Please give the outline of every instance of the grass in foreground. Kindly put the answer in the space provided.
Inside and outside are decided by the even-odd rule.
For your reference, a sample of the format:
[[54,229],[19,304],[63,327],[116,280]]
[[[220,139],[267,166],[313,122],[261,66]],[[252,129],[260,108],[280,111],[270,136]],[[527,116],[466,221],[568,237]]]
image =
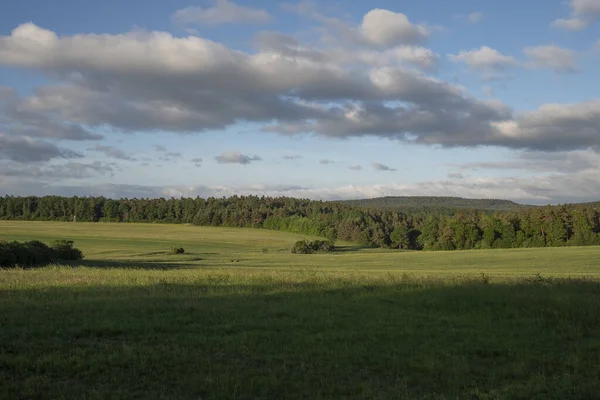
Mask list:
[[94,399],[320,399],[329,398],[368,399],[590,399],[600,390],[600,282],[579,280],[518,279],[488,285],[481,277],[437,280],[398,275],[384,276],[298,272],[245,274],[196,271],[103,270],[84,268],[51,267],[45,270],[2,271],[0,302],[0,379],[3,398]]
[[[13,399],[431,399],[594,399],[600,389],[600,311],[599,248],[570,248],[428,253],[373,250],[347,246],[335,255],[291,255],[288,248],[301,236],[270,231],[147,225],[0,222],[0,239],[73,239],[86,256],[85,267],[51,267],[38,270],[0,270],[0,398]],[[168,255],[170,246],[185,247],[186,255]]]

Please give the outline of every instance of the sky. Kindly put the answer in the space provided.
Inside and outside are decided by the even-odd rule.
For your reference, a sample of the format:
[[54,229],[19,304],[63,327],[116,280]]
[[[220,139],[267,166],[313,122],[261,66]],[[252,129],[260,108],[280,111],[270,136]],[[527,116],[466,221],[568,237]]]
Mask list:
[[0,15],[0,195],[101,195],[109,197],[216,197],[251,194],[332,200],[393,196],[455,196],[473,198],[504,198],[530,205],[600,200],[600,28],[600,0],[537,0],[523,1],[439,0],[307,1],[237,0],[164,1],[158,0],[50,1],[18,0],[3,5]]

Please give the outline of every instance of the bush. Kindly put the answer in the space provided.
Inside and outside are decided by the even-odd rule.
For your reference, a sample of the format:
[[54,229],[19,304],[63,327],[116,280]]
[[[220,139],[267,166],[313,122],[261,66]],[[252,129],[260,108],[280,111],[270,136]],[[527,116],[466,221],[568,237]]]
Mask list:
[[171,250],[172,254],[184,254],[185,252],[184,248],[178,248],[172,247]]
[[6,268],[15,266],[17,263],[17,258],[15,244],[17,242],[10,243],[3,240],[0,244],[0,267]]
[[300,240],[302,241],[297,241],[293,246],[291,250],[292,253],[297,254],[308,254],[312,253],[311,249],[308,244],[305,240]]
[[332,252],[335,250],[335,246],[329,241],[325,240],[316,240],[308,242],[304,240],[296,242],[290,251],[295,254],[309,254],[327,252]]
[[40,241],[34,240],[35,241],[23,242],[23,243],[15,241],[11,242],[3,241],[0,242],[0,268],[11,268],[19,266],[24,267],[47,265],[60,260],[79,260],[83,258],[82,252],[78,249],[74,248],[72,241],[55,241],[51,247]]
[[66,260],[71,261],[82,260],[83,256],[82,252],[78,249],[73,247],[74,241],[61,240],[53,242],[52,248],[55,253],[56,258],[60,260]]

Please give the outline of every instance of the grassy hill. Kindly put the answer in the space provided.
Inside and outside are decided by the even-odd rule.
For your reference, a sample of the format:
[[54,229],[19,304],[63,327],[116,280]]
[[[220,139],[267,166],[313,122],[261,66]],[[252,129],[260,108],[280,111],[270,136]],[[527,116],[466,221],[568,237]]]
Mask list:
[[377,198],[340,201],[343,203],[361,207],[376,208],[399,208],[403,209],[410,208],[437,208],[460,209],[474,209],[494,211],[499,211],[520,209],[524,207],[532,207],[528,205],[523,205],[509,200],[497,199],[471,199],[456,197],[415,196],[387,196]]
[[[290,249],[296,240],[316,238],[311,236],[263,229],[209,227],[163,224],[46,222],[36,221],[0,221],[0,240],[14,240],[23,241],[36,239],[47,242],[59,239],[74,240],[77,248],[81,249],[85,257],[78,265],[94,268],[131,268],[188,271],[208,270],[241,273],[270,271],[277,273],[281,272],[316,271],[320,273],[373,275],[406,273],[430,277],[451,277],[457,275],[479,275],[484,272],[492,279],[532,276],[539,273],[545,276],[595,276],[600,278],[600,269],[595,261],[600,257],[600,247],[523,248],[519,249],[436,252],[400,251],[393,249],[369,248],[347,242],[337,242],[338,251],[326,254],[304,255],[291,254]],[[186,253],[179,255],[171,254],[170,247],[183,247]]]

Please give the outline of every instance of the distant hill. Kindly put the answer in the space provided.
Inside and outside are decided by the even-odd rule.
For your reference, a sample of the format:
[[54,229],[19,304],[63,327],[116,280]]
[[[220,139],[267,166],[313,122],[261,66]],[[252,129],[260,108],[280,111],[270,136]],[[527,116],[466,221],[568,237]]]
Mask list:
[[341,203],[361,207],[385,209],[394,208],[404,209],[409,208],[436,208],[459,209],[474,209],[494,211],[514,210],[532,206],[524,205],[509,200],[497,199],[469,199],[457,197],[410,196],[387,196],[377,198],[341,201]]

